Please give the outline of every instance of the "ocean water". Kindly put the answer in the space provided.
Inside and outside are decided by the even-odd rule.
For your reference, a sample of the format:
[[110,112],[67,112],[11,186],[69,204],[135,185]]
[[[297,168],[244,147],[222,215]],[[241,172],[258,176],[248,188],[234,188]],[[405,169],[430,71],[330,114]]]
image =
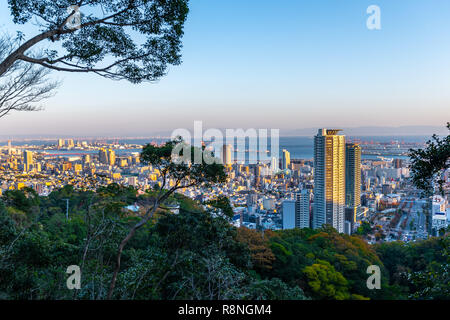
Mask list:
[[[303,137],[280,137],[279,145],[280,151],[280,156],[283,149],[289,150],[292,159],[313,159],[313,151],[314,141],[313,137]],[[425,143],[430,137],[422,136],[368,136],[352,137],[348,136],[346,141],[361,141],[370,142],[374,144],[395,142],[400,143]],[[108,139],[96,140],[104,142],[111,143],[115,142],[131,144],[144,145],[148,143],[162,143],[168,139],[156,138],[149,138],[147,139]],[[12,141],[12,146],[38,146],[55,145],[56,139],[54,140],[38,140],[16,141]],[[77,150],[67,151],[60,150],[58,151],[51,151],[52,154],[69,154],[74,153],[87,154],[98,153],[95,151],[81,151]],[[125,150],[121,149],[116,149],[116,153],[119,155],[134,152],[139,152],[140,149]],[[363,158],[367,159],[376,158],[376,156],[367,155],[363,155]],[[270,150],[271,146],[270,139],[269,137],[267,144],[267,149]],[[1,141],[0,145],[7,145],[7,141]],[[248,140],[247,138],[246,146],[248,146]],[[237,149],[237,145],[235,143],[235,149]],[[406,157],[396,157],[399,158],[408,158]]]

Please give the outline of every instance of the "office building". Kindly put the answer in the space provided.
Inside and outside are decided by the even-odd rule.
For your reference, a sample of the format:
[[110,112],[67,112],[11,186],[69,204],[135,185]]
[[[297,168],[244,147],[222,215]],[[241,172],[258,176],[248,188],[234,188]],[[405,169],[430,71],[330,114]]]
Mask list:
[[283,210],[282,214],[283,224],[283,229],[304,228],[310,228],[311,197],[311,189],[304,189],[300,191],[302,192],[296,194],[294,200],[287,200],[283,201]]

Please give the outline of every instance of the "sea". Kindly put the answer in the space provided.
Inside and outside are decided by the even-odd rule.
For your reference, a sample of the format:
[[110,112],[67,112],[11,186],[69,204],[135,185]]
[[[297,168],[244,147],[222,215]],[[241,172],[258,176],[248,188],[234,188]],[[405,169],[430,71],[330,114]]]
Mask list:
[[[279,143],[280,155],[283,149],[289,151],[292,159],[313,159],[313,154],[314,138],[302,136],[290,136],[288,137],[280,137]],[[347,136],[346,141],[357,141],[370,143],[375,145],[378,144],[394,143],[403,144],[423,144],[431,138],[427,136],[360,136],[356,137]],[[144,145],[151,143],[155,143],[159,144],[168,140],[165,138],[137,138],[110,139],[106,138],[98,139],[86,139],[80,138],[73,141],[78,141],[101,142],[111,144],[115,143],[121,144]],[[12,146],[18,146],[22,147],[31,146],[48,146],[55,145],[57,140],[46,139],[44,140],[34,139],[27,140],[12,141]],[[91,154],[99,152],[94,150],[46,150],[52,154],[70,155],[74,153],[81,154]],[[117,155],[129,154],[135,152],[139,152],[142,150],[137,148],[135,149],[114,149]],[[363,155],[362,159],[375,159],[380,157],[375,155]],[[386,156],[389,158],[396,158],[407,159],[407,156]],[[8,141],[0,141],[0,146],[6,146]],[[270,137],[267,142],[267,149],[270,149]],[[43,149],[35,149],[35,151],[43,151]],[[234,148],[237,149],[237,144]]]

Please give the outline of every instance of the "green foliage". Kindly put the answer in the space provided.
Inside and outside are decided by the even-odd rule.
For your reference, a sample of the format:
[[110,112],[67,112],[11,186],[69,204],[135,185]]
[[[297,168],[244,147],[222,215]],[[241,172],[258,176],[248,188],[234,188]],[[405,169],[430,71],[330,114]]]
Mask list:
[[449,265],[448,251],[449,245],[449,240],[447,236],[442,238],[432,238],[428,240],[407,244],[400,242],[383,243],[375,246],[376,251],[384,263],[389,272],[390,286],[398,291],[396,296],[403,299],[411,298],[414,299],[449,299],[449,279],[448,275]]
[[[177,201],[182,206],[178,215],[166,213],[160,215],[138,230],[123,252],[121,267],[113,297],[119,299],[303,299],[309,297],[316,299],[448,299],[448,238],[439,238],[408,244],[397,242],[370,246],[359,237],[340,234],[330,227],[324,227],[320,230],[298,229],[264,233],[264,237],[257,231],[232,227],[226,217],[213,215],[203,210],[200,205],[180,194],[176,194],[166,201]],[[75,191],[70,186],[56,191],[47,197],[27,198],[27,190],[5,195],[0,202],[0,298],[9,299],[106,299],[118,245],[138,218],[122,208],[131,203],[138,202],[143,206],[148,205],[148,199],[155,196],[154,191],[139,197],[133,189],[112,185],[94,192]],[[80,266],[82,271],[82,289],[73,291],[66,289],[66,267],[74,264]],[[366,270],[369,265],[379,265],[382,272],[382,290],[369,290],[366,286],[367,275]],[[66,220],[64,198],[70,198],[70,220]],[[16,217],[25,215],[25,222]]]
[[226,217],[231,218],[232,218],[234,214],[233,209],[228,198],[225,196],[220,196],[215,199],[206,202],[205,204],[212,206],[212,207],[220,210]]
[[[441,175],[444,172],[450,167],[450,135],[442,139],[435,135],[433,135],[431,140],[428,141],[425,149],[410,150],[411,166],[412,180],[415,186],[423,191],[428,195],[432,195],[434,190],[433,184],[436,183],[441,193],[444,194],[444,181]],[[450,123],[447,123],[447,127],[450,131]]]
[[[334,276],[334,271],[338,272],[346,279],[345,290],[337,290],[339,298],[352,299],[357,295],[374,299],[383,298],[389,298],[388,276],[382,262],[372,248],[358,236],[350,236],[337,233],[333,228],[325,226],[320,230],[304,229],[284,230],[269,234],[270,240],[270,247],[276,258],[272,265],[272,269],[261,272],[267,278],[279,278],[291,285],[297,285],[305,290],[306,295],[318,298],[326,298],[326,295],[320,295],[321,287],[317,287],[319,291],[315,292],[314,287],[309,285],[310,279],[304,274],[307,269],[310,273],[317,268],[328,268],[319,266],[312,267],[318,260],[328,262],[333,269],[329,270]],[[382,290],[369,290],[366,285],[367,276],[366,271],[369,265],[380,265],[382,272]]]
[[321,260],[317,260],[317,262],[310,266],[305,267],[303,271],[305,275],[307,283],[315,297],[321,299],[329,299],[344,300],[349,298],[350,296],[348,292],[347,281],[340,272],[336,271],[334,267],[329,262]]
[[289,287],[286,283],[279,279],[275,278],[268,280],[257,280],[251,283],[245,294],[245,298],[251,300],[307,300],[306,296],[301,288],[297,286],[293,287]]
[[[217,183],[222,183],[226,181],[227,176],[223,165],[214,161],[211,163],[206,162],[204,156],[199,160],[194,156],[204,150],[190,146],[180,138],[169,141],[161,146],[155,146],[151,144],[144,146],[141,156],[141,162],[145,164],[150,164],[160,171],[161,176],[163,177],[163,184],[161,188],[166,187],[166,183],[169,178],[174,180],[177,184],[172,188],[195,186],[203,185],[206,186]],[[187,148],[189,154],[183,154]]]
[[371,234],[372,230],[371,226],[369,222],[363,221],[359,227],[357,229],[356,234],[364,236],[367,236],[370,232]]
[[[9,62],[19,59],[59,71],[78,72],[91,72],[110,79],[118,80],[125,79],[133,83],[145,81],[154,81],[165,75],[168,65],[178,65],[181,61],[180,50],[182,46],[183,27],[188,13],[188,0],[148,1],[120,0],[100,0],[79,2],[80,23],[77,28],[70,26],[67,22],[72,20],[76,10],[67,10],[69,6],[76,4],[72,1],[37,0],[8,0],[9,6],[14,23],[18,24],[33,23],[40,34],[22,43],[18,50],[21,56],[13,55],[0,64],[0,76],[5,68],[9,68]],[[46,43],[47,48],[36,58],[26,51],[38,45],[42,40],[51,40]]]

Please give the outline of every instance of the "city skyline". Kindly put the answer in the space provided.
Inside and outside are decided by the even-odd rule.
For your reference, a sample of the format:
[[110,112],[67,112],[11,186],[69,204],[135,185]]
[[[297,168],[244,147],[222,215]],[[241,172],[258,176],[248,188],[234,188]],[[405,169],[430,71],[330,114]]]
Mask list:
[[[348,137],[359,138],[385,137],[400,138],[419,138],[419,140],[428,139],[431,135],[436,134],[443,137],[446,133],[446,126],[411,126],[389,127],[382,126],[352,127],[347,127],[331,125],[327,127],[338,127],[345,131]],[[19,141],[34,140],[43,140],[74,139],[145,139],[160,138],[169,139],[174,130],[161,130],[163,131],[145,132],[140,132],[121,135],[117,133],[85,134],[81,131],[70,133],[57,133],[49,134],[44,132],[31,134],[22,133],[18,134],[13,133],[7,134],[0,134],[0,144],[7,142],[9,140]],[[313,137],[320,127],[312,127],[306,128],[288,129],[280,130],[280,137]],[[225,133],[227,129],[221,127],[219,130]],[[250,128],[230,128],[233,129],[241,129],[246,130]],[[189,131],[193,128],[188,126],[185,129]],[[208,126],[205,130],[211,129]]]
[[[197,1],[192,3],[183,41],[183,64],[171,68],[166,76],[157,83],[134,85],[124,82],[114,82],[91,75],[68,75],[54,72],[52,78],[64,80],[55,97],[43,102],[45,110],[37,113],[14,113],[0,120],[0,134],[56,135],[60,134],[113,135],[121,136],[163,131],[167,128],[189,128],[194,120],[200,119],[212,127],[267,127],[293,130],[298,128],[325,127],[338,123],[343,127],[427,125],[444,127],[441,119],[450,119],[449,103],[450,67],[447,59],[450,47],[445,40],[450,33],[450,23],[446,17],[450,4],[444,1],[409,1],[407,8],[403,3],[380,0],[382,30],[370,30],[366,29],[367,9],[372,1],[352,1],[342,5],[329,0],[320,3],[283,1],[281,5],[262,0],[256,9],[251,3],[234,1],[220,2]],[[14,34],[19,29],[29,36],[34,34],[32,27],[13,25],[5,2],[0,7],[0,27],[4,33]]]

